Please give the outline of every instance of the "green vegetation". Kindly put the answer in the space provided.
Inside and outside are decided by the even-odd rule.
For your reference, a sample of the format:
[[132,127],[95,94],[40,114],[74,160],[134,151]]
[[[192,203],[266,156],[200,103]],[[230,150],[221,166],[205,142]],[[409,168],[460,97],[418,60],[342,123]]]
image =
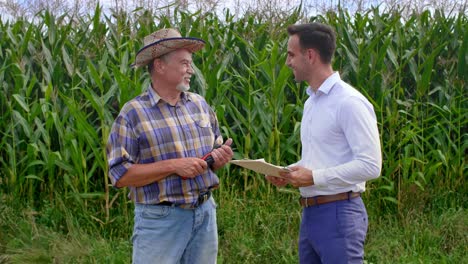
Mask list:
[[[117,13],[107,17],[98,6],[90,17],[55,17],[46,12],[34,18],[34,23],[23,20],[0,23],[0,248],[0,263],[130,263],[133,204],[126,199],[126,190],[116,190],[109,185],[104,145],[113,120],[122,105],[148,86],[146,70],[134,70],[129,67],[145,35],[165,26],[177,26],[183,34],[207,40],[206,48],[194,56],[197,74],[193,89],[206,97],[217,113],[225,136],[234,138],[235,158],[264,158],[271,162],[285,165],[296,161],[300,153],[299,126],[305,94],[303,85],[295,84],[290,71],[285,65],[287,36],[285,27],[302,19],[299,10],[287,18],[273,23],[253,14],[236,20],[227,12],[222,19],[210,14],[191,14],[175,11],[173,20],[141,10],[129,14]],[[464,263],[468,246],[467,182],[468,110],[467,76],[468,42],[468,17],[463,14],[450,18],[439,12],[415,14],[405,19],[397,12],[385,15],[372,10],[364,14],[332,13],[307,19],[331,24],[338,33],[338,45],[334,66],[343,77],[371,99],[377,113],[384,157],[382,176],[368,184],[364,197],[371,217],[366,252],[367,263]],[[297,263],[297,236],[300,219],[297,190],[286,188],[279,190],[267,183],[261,176],[231,165],[219,172],[222,183],[215,195],[219,205],[220,263]]]

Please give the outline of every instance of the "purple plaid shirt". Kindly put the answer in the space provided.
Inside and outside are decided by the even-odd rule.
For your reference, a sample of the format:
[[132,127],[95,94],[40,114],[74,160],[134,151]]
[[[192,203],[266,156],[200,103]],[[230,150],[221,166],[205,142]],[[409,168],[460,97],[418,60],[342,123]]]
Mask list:
[[[125,104],[121,110],[112,127],[107,144],[107,154],[109,169],[109,176],[113,186],[122,177],[133,164],[145,164],[170,159],[188,157],[201,157],[212,150],[215,140],[221,141],[218,123],[215,113],[201,95],[188,92],[182,93],[181,98],[176,105],[172,106],[163,100],[150,86],[145,92]],[[177,175],[171,175],[157,182],[141,187],[130,187],[129,198],[137,203],[154,204],[164,201],[168,201],[178,204],[195,204],[199,194],[218,186],[219,180],[215,173],[209,168],[205,173],[186,180]]]

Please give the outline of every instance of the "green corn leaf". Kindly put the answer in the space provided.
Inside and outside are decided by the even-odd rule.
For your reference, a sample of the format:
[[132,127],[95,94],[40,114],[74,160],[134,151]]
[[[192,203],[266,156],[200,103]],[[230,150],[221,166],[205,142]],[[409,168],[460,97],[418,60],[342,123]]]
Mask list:
[[30,111],[30,109],[28,105],[25,101],[25,98],[22,96],[18,94],[13,94],[13,97],[15,100],[25,112],[29,113]]

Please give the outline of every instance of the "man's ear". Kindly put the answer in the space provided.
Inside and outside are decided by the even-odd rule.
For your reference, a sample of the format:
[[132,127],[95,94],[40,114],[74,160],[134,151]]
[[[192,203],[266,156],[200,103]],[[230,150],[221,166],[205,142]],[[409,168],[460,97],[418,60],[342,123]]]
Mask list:
[[152,63],[153,63],[154,70],[159,73],[163,73],[164,71],[166,66],[164,62],[161,58],[157,58],[155,59],[154,59]]
[[307,49],[307,55],[308,61],[312,64],[314,64],[316,61],[318,57],[318,54],[316,50],[314,49]]

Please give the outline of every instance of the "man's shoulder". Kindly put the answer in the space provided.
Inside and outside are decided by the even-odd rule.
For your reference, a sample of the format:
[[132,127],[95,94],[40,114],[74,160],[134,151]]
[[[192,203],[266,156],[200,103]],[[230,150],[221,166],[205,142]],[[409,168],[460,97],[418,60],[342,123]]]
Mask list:
[[367,100],[365,97],[357,88],[350,84],[344,81],[341,81],[339,84],[339,89],[336,89],[338,93],[337,95],[342,99],[345,100],[353,97],[362,99]]
[[355,104],[363,104],[367,106],[372,106],[368,98],[356,88],[347,82],[341,81],[338,86],[334,88],[334,92],[331,98],[330,97],[330,102],[333,102],[334,107],[338,112],[340,108],[341,109],[347,109]]
[[189,98],[194,101],[205,102],[206,102],[205,98],[202,96],[196,93],[192,92],[186,92],[186,93],[188,97]]
[[149,103],[149,97],[147,93],[148,92],[143,92],[143,93],[131,99],[124,104],[121,109],[121,113],[127,113],[133,111],[131,110],[146,108]]

